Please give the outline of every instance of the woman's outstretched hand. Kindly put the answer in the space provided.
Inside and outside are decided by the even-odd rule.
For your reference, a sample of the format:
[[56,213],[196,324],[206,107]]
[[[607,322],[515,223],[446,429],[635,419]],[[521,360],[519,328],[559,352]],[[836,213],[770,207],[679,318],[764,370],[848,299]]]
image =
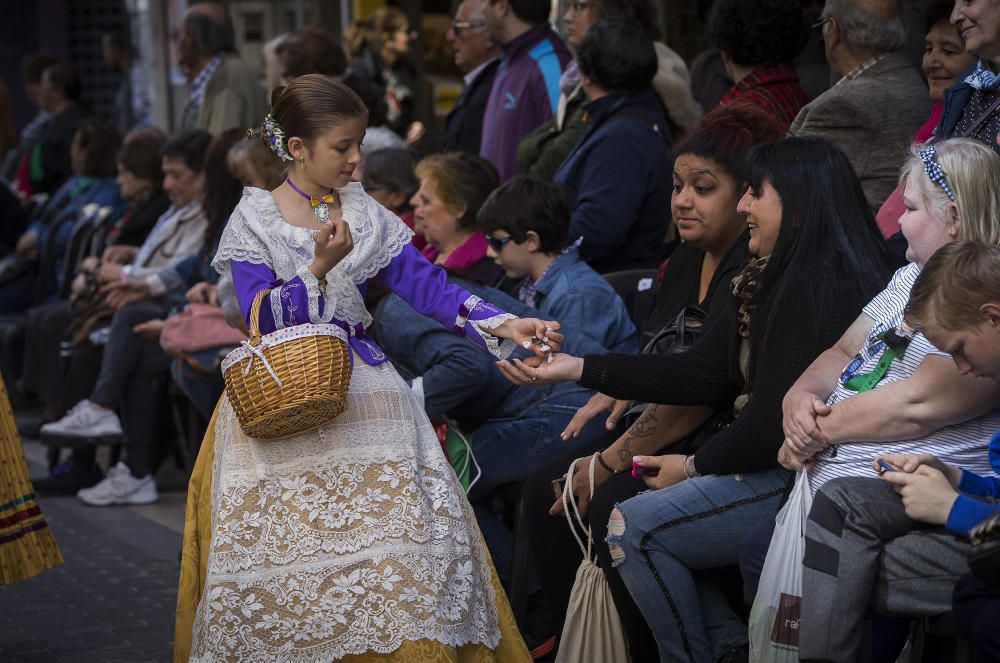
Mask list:
[[558,332],[560,326],[558,322],[552,321],[545,321],[535,318],[513,318],[507,320],[489,332],[496,337],[510,340],[522,347],[533,352],[538,358],[546,359],[556,351],[560,349],[564,336]]
[[610,431],[614,429],[620,419],[627,411],[631,405],[631,401],[618,400],[601,393],[595,393],[585,405],[578,409],[559,437],[564,441],[579,437],[582,431],[592,419],[605,412],[610,413],[605,422],[605,428]]
[[562,353],[556,353],[544,358],[540,357],[530,357],[522,361],[518,359],[504,360],[497,363],[499,369],[508,380],[517,385],[525,384],[539,386],[568,381],[577,381],[582,377],[583,359]]

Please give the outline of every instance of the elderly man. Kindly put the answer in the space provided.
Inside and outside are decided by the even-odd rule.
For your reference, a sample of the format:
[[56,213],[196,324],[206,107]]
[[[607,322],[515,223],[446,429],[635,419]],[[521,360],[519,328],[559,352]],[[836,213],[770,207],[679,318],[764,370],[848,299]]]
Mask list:
[[477,154],[480,150],[484,114],[494,78],[499,64],[499,48],[487,32],[483,6],[485,0],[465,0],[457,7],[451,29],[447,32],[447,38],[452,47],[455,64],[463,74],[465,87],[446,119],[444,146],[446,150],[464,151]]
[[199,128],[216,135],[230,128],[244,128],[258,126],[267,112],[267,96],[257,80],[256,74],[245,65],[235,53],[233,27],[225,7],[217,2],[203,2],[192,6],[186,13],[177,36],[178,65],[191,83],[191,97],[183,112],[181,122],[182,128]]
[[547,23],[551,7],[549,0],[485,0],[483,10],[489,35],[501,48],[501,62],[492,86],[485,112],[481,143],[479,154],[494,164],[504,183],[519,172],[516,157],[517,144],[526,134],[552,117],[557,108],[561,92],[559,83],[563,70],[571,58],[567,47]]
[[899,171],[914,133],[928,117],[931,105],[924,80],[900,50],[908,37],[898,0],[827,0],[822,16],[822,29],[827,59],[833,72],[842,76],[836,84],[804,107],[793,122],[789,130],[792,135],[817,135],[834,142],[846,153],[860,180],[871,208],[875,212],[896,186]]

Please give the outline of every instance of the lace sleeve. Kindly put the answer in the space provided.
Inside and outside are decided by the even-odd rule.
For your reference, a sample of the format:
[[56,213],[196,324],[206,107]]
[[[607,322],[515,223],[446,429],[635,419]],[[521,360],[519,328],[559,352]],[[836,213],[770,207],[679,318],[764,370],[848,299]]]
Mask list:
[[308,309],[309,321],[313,323],[329,323],[333,318],[336,302],[329,299],[329,286],[325,292],[321,290],[319,282],[315,275],[306,266],[302,266],[296,273],[305,285],[308,302]]
[[[456,332],[484,348],[499,359],[507,359],[517,347],[513,341],[496,337],[491,332],[506,321],[518,317],[512,314],[504,312],[488,302],[475,295],[470,295],[466,301],[460,305],[454,328]],[[467,335],[468,330],[472,331],[473,335]]]
[[246,192],[231,216],[222,234],[216,254],[211,266],[223,275],[230,271],[230,263],[234,261],[266,265],[273,269],[272,259],[268,247],[259,235],[253,220],[259,217],[260,211],[256,208],[250,195]]

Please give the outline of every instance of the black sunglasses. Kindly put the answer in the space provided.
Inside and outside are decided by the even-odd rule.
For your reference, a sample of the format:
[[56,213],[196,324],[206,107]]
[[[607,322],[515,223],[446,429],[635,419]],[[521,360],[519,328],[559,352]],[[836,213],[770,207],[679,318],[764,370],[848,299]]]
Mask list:
[[508,236],[500,238],[497,238],[487,235],[485,237],[489,247],[496,253],[500,253],[505,245],[513,239],[512,236]]

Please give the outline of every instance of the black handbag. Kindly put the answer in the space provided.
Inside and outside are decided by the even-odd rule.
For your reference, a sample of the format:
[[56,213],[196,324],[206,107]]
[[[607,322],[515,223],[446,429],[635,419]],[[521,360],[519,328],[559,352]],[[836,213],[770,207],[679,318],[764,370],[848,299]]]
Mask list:
[[[685,352],[695,343],[702,333],[707,315],[703,310],[695,306],[688,306],[683,309],[672,322],[660,330],[644,347],[641,354],[675,354]],[[731,423],[733,419],[732,412],[716,412],[697,429],[675,447],[676,451],[692,452],[711,436]],[[649,403],[637,402],[627,411],[622,420],[626,429],[632,425],[647,407]]]
[[702,333],[707,314],[697,306],[686,306],[677,316],[675,320],[657,332],[642,350],[642,354],[673,354],[685,352],[690,348]]
[[1000,513],[996,513],[986,519],[971,530],[969,535],[972,545],[967,557],[968,564],[973,575],[986,586],[994,590],[1000,590]]

